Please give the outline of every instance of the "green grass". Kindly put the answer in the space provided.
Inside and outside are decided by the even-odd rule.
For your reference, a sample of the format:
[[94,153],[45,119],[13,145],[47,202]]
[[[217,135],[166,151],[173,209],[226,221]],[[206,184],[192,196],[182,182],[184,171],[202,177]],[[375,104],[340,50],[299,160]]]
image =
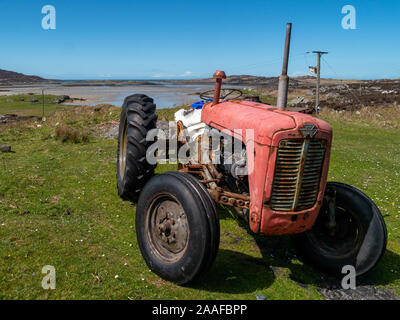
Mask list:
[[[40,128],[35,124],[0,126],[0,143],[11,145],[15,153],[0,153],[0,298],[7,299],[255,299],[256,294],[263,294],[269,299],[322,299],[317,289],[321,282],[319,272],[298,260],[288,237],[266,237],[253,235],[242,221],[235,219],[228,209],[220,208],[221,228],[221,241],[219,253],[211,270],[195,283],[183,288],[164,281],[150,271],[141,256],[136,240],[134,220],[135,206],[118,198],[116,187],[116,141],[102,138],[97,134],[99,127],[118,121],[120,109],[106,106],[97,109],[73,107],[54,113]],[[385,217],[389,234],[388,249],[379,266],[361,280],[375,285],[388,287],[400,295],[400,221],[400,132],[394,128],[367,125],[363,122],[341,120],[327,113],[322,116],[330,122],[335,130],[329,179],[352,184],[362,189],[377,203]],[[79,143],[63,142],[55,138],[55,130],[59,123],[92,132],[89,141]],[[54,265],[57,277],[57,289],[52,291],[41,289],[42,269],[46,265]],[[157,173],[176,169],[172,164],[157,167]],[[163,110],[165,119],[170,119],[171,111]]]
[[[21,95],[4,96],[0,96],[0,114],[16,114],[20,116],[35,116],[42,117],[43,99],[42,95],[37,95],[19,94]],[[53,101],[62,96],[46,95],[44,97],[44,115],[47,116],[57,110],[62,110],[65,106],[54,103]],[[38,102],[32,102],[32,100],[38,100]]]
[[183,105],[185,106],[180,106],[172,108],[161,109],[157,109],[156,112],[158,116],[158,120],[169,121],[174,121],[174,113],[183,108],[187,109],[190,108],[190,105]]

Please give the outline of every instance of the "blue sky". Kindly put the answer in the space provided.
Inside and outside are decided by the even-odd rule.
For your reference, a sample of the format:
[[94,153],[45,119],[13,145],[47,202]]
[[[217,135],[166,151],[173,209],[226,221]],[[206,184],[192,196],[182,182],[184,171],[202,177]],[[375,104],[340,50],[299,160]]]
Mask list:
[[[400,0],[290,0],[282,1],[254,0],[242,1],[146,0],[82,1],[72,0],[0,0],[0,68],[57,79],[156,79],[206,77],[218,69],[225,70],[227,74],[246,74],[275,76],[280,74],[286,22],[293,22],[289,75],[307,75],[309,65],[315,64],[315,55],[305,53],[314,50],[323,50],[331,52],[324,57],[321,68],[323,77],[358,78],[400,78]],[[43,30],[41,24],[43,16],[41,10],[44,5],[53,5],[56,9],[56,30]],[[344,30],[340,22],[344,16],[341,12],[343,5],[353,5],[356,10],[356,30]]]

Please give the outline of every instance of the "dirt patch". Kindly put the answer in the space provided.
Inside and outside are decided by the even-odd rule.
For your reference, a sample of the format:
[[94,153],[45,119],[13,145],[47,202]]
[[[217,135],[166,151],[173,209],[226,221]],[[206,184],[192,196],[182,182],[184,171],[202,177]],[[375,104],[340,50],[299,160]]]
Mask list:
[[378,288],[372,285],[357,285],[355,290],[350,289],[346,290],[342,288],[339,284],[334,287],[330,288],[319,288],[318,291],[323,295],[326,300],[399,300],[399,298],[392,292],[388,289],[384,288]]
[[31,121],[40,120],[40,118],[35,116],[19,116],[15,114],[3,114],[5,115],[0,115],[0,125],[10,123],[24,121]]
[[96,126],[95,129],[101,137],[108,139],[118,139],[119,127],[119,122],[117,121],[111,121],[103,123],[102,123]]
[[[96,126],[95,129],[99,134],[102,137],[108,139],[118,139],[119,129],[119,122],[117,121],[108,121],[110,122],[103,123]],[[157,128],[164,131],[167,137],[168,135],[169,125],[169,121],[160,120],[158,121],[157,122]]]

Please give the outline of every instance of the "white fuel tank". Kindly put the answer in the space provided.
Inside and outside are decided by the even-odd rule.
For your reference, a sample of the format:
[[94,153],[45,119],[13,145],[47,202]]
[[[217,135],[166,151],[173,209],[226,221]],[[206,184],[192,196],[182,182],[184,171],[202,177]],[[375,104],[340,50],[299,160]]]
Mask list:
[[201,109],[194,109],[194,108],[189,110],[181,109],[176,112],[174,116],[176,122],[180,121],[182,123],[187,135],[189,136],[191,141],[193,141],[199,136],[203,134],[206,126],[205,123],[201,122]]

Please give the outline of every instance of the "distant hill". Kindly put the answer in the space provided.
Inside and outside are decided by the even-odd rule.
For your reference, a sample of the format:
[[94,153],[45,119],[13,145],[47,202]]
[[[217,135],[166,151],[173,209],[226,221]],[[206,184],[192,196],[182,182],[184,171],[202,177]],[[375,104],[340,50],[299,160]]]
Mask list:
[[25,74],[0,69],[0,86],[1,84],[22,83],[32,83],[43,82],[47,82],[48,80],[37,76],[27,75],[23,75]]
[[[279,80],[279,76],[271,77],[258,76],[248,75],[229,75],[224,81],[224,82],[232,84],[251,84],[255,85],[259,84],[262,85],[277,84]],[[303,80],[315,80],[315,77],[311,76],[299,76],[297,77],[290,77],[291,82],[292,81]],[[201,79],[200,81],[210,82],[214,82],[215,80],[211,78],[207,79]]]
[[[231,75],[226,77],[223,81],[223,83],[233,85],[240,85],[244,86],[248,85],[263,86],[277,86],[279,81],[279,77],[266,77],[262,76],[242,75]],[[216,79],[209,78],[204,79],[192,79],[165,81],[175,83],[201,84],[208,83],[214,83]],[[290,78],[291,85],[297,85],[295,78]]]

